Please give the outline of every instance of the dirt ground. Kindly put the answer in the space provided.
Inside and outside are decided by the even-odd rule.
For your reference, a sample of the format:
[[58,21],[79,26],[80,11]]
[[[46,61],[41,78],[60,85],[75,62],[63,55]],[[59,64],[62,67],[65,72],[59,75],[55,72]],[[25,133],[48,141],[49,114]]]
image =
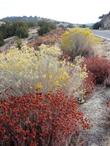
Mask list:
[[95,54],[96,55],[110,59],[110,41],[104,40],[102,40],[101,44],[97,46],[96,46],[94,50]]
[[83,138],[85,142],[83,146],[110,146],[110,114],[110,109],[108,108],[106,102],[107,104],[108,99],[110,99],[110,89],[108,89],[104,87],[97,87],[93,93],[92,97],[87,101],[83,104],[81,105],[81,109],[88,118],[90,121],[91,127],[90,129],[83,132],[81,134],[82,140]]
[[[85,131],[82,131],[80,134],[79,139],[83,139],[84,141],[84,143],[80,146],[110,146],[110,108],[107,107],[107,101],[110,100],[110,88],[107,88],[103,86],[99,86],[101,87],[96,87],[96,88],[93,92],[91,96],[85,103],[81,105],[81,109],[88,118],[90,120],[91,124],[91,128]],[[104,57],[108,59],[110,59],[110,42],[103,40],[101,44],[97,47],[96,48],[96,55]],[[76,145],[79,146],[79,145],[80,144]]]

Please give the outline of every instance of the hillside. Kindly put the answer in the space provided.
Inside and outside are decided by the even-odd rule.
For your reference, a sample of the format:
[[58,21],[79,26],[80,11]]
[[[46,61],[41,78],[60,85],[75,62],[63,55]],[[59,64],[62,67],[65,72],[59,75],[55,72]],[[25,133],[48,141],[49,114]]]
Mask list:
[[30,16],[30,17],[25,16],[21,17],[20,16],[16,17],[17,16],[13,16],[11,17],[6,17],[2,19],[1,20],[5,22],[19,22],[17,21],[24,22],[30,22],[35,23],[42,19],[42,18],[36,16],[34,17]]
[[61,22],[63,21],[57,21],[53,19],[50,19],[36,16],[28,16],[30,17],[26,16],[12,16],[10,17],[6,17],[1,19],[1,21],[6,22],[11,22],[9,23],[18,22],[26,22],[30,23],[28,22],[32,23],[37,24],[37,22],[41,20],[45,20],[56,23],[58,25],[64,26],[64,27],[76,25],[69,22],[63,22],[65,21]]

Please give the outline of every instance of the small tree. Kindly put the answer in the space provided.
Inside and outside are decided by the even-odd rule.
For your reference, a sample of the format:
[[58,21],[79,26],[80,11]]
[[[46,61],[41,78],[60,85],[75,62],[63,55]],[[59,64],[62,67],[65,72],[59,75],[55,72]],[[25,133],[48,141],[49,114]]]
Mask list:
[[0,45],[1,47],[4,43],[4,40],[2,34],[0,32]]
[[19,37],[20,38],[24,38],[28,37],[28,25],[26,23],[20,22],[18,22],[14,24],[16,29],[15,31],[15,35]]
[[21,49],[22,45],[22,43],[21,39],[17,37],[16,40],[16,47],[19,49]]
[[39,35],[42,35],[47,33],[53,29],[57,28],[56,27],[55,23],[45,20],[42,20],[38,22],[38,26],[40,26],[40,29],[38,31]]
[[98,29],[102,27],[101,24],[101,22],[95,22],[97,23],[93,24],[93,29]]

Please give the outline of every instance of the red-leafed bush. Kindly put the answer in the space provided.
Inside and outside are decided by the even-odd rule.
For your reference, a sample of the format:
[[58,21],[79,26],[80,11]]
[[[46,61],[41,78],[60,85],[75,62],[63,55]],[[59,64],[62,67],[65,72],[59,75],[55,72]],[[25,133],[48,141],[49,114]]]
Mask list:
[[23,96],[18,98],[19,97],[9,97],[9,98],[2,101],[0,101],[0,145],[5,146],[65,146],[66,141],[67,142],[71,135],[72,135],[79,131],[81,127],[86,128],[89,126],[87,121],[84,117],[82,113],[78,110],[79,108],[77,102],[72,98],[66,97],[63,93],[59,92],[53,94],[50,93],[47,95],[40,94]]
[[51,31],[47,34],[43,36],[38,37],[36,40],[29,42],[29,46],[31,46],[35,48],[35,49],[42,44],[49,45],[54,45],[56,43],[60,43],[61,41],[62,34],[66,31],[65,30],[64,28],[58,28],[56,29]]
[[110,61],[109,61],[106,59],[99,57],[89,57],[91,58],[87,58],[86,57],[85,62],[88,72],[89,70],[90,74],[91,72],[95,80],[95,84],[103,84],[104,82],[108,77],[110,73]]

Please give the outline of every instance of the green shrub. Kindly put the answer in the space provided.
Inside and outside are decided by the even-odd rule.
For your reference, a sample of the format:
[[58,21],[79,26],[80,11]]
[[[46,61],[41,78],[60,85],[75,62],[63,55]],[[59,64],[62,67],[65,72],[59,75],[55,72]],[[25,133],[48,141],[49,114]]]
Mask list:
[[22,41],[18,36],[16,39],[16,48],[21,49],[22,47]]
[[27,38],[28,36],[28,25],[26,23],[20,22],[18,22],[14,24],[13,27],[15,27],[15,35],[19,37],[20,38]]
[[55,23],[51,22],[47,20],[42,20],[38,22],[38,26],[41,28],[38,30],[39,35],[43,35],[51,31],[51,30],[56,28],[56,27]]
[[1,47],[4,43],[4,40],[2,34],[0,32],[0,45]]
[[24,38],[28,37],[28,24],[24,22],[17,22],[13,23],[7,23],[0,26],[0,31],[2,34],[4,39],[5,39],[12,36],[18,36],[20,38]]

